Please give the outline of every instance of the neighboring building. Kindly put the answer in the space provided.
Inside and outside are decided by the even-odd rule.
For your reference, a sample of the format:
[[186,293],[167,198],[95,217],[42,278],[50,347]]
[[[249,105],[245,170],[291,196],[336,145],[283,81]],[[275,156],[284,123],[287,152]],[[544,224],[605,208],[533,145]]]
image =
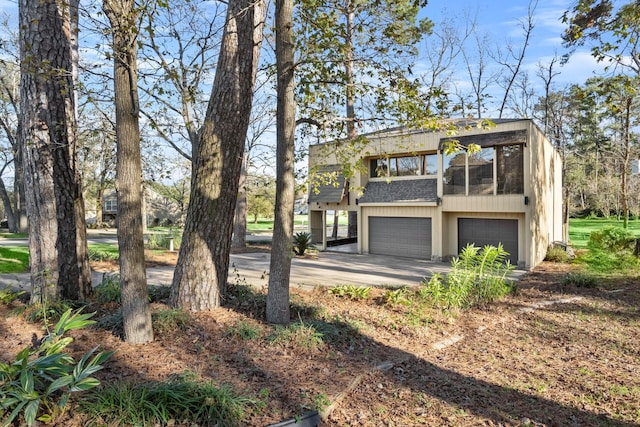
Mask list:
[[[178,205],[176,201],[168,198],[160,194],[151,188],[145,186],[143,210],[147,226],[156,226],[160,225],[165,226],[179,224],[183,223],[186,212],[186,207]],[[116,226],[117,208],[117,195],[115,190],[107,190],[102,197],[102,223],[111,226]],[[87,202],[86,215],[87,219],[87,223],[94,224],[96,219],[96,210],[93,203]]]
[[[558,153],[536,125],[529,119],[494,119],[495,127],[485,130],[474,127],[470,130],[461,129],[457,136],[451,137],[444,132],[398,129],[366,135],[367,144],[360,149],[361,157],[351,159],[352,163],[362,165],[350,179],[346,179],[336,156],[336,143],[312,145],[309,152],[310,171],[326,178],[309,191],[309,213],[310,229],[315,243],[325,250],[336,233],[327,226],[332,212],[347,211],[350,219],[349,236],[357,235],[357,252],[439,260],[455,257],[468,242],[481,246],[501,243],[510,254],[511,263],[530,269],[543,260],[550,243],[563,240],[562,213],[562,161]],[[454,138],[463,146],[475,143],[481,147],[480,153],[468,154],[465,150],[449,155],[444,154],[443,143]]]

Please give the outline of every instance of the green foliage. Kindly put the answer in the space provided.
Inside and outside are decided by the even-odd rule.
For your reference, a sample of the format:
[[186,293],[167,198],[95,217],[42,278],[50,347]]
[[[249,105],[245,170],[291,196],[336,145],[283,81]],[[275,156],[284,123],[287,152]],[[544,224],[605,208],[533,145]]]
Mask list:
[[93,244],[88,247],[90,261],[117,261],[119,258],[118,246],[110,244]]
[[112,303],[112,302],[120,304],[121,298],[120,278],[118,273],[105,273],[103,275],[101,283],[95,287],[94,292],[99,303]]
[[579,272],[573,272],[565,275],[562,280],[562,284],[565,286],[573,286],[587,288],[596,288],[598,283],[596,277],[585,273]]
[[597,231],[592,232],[588,245],[589,252],[581,258],[587,265],[590,270],[600,273],[607,273],[620,272],[628,269],[637,268],[639,264],[639,260],[633,253],[635,245],[635,238],[631,232],[620,227],[607,226]]
[[368,299],[372,288],[370,287],[365,287],[350,285],[340,285],[329,289],[328,292],[334,295],[341,297],[345,297],[349,298],[353,300],[359,300]]
[[186,329],[191,324],[193,319],[189,312],[178,309],[170,309],[166,310],[162,310],[152,313],[152,322],[154,331],[161,334],[172,331]]
[[45,326],[49,326],[50,322],[59,320],[66,311],[78,308],[78,303],[73,301],[62,300],[52,302],[38,303],[27,305],[22,312],[22,317],[31,322],[44,322]]
[[447,309],[458,308],[466,308],[493,301],[513,291],[515,286],[506,277],[514,268],[509,262],[507,258],[509,254],[500,246],[496,247],[488,245],[481,249],[472,245],[467,245],[462,251],[459,256],[452,261],[452,270],[445,276],[435,273],[428,282],[422,284],[419,293],[422,297],[430,300],[435,306]]
[[548,249],[544,260],[557,263],[569,263],[571,260],[571,258],[565,249],[561,247],[551,245]]
[[154,250],[169,250],[171,241],[173,238],[173,246],[174,250],[178,250],[181,245],[182,234],[180,230],[172,230],[168,233],[157,233],[149,234],[147,237],[146,248]]
[[399,304],[406,305],[410,304],[410,293],[406,287],[402,287],[394,290],[387,290],[385,293],[383,298],[386,304],[391,305],[397,305]]
[[250,340],[254,340],[260,336],[260,329],[256,325],[246,321],[242,320],[237,322],[232,326],[231,326],[227,332],[228,336],[236,337],[246,341]]
[[28,247],[0,247],[0,273],[10,274],[15,273],[29,272],[29,251]]
[[6,305],[10,304],[21,296],[25,294],[25,291],[17,291],[10,287],[4,287],[0,292],[0,303]]
[[307,250],[313,248],[312,237],[310,233],[306,232],[299,232],[294,234],[293,239],[293,249],[297,256],[303,256]]
[[84,328],[94,323],[90,318],[93,314],[82,314],[68,310],[61,317],[52,330],[39,341],[36,348],[27,347],[20,351],[11,364],[0,363],[0,416],[6,426],[22,417],[29,427],[37,420],[50,423],[65,408],[72,393],[79,393],[92,389],[101,383],[91,375],[103,368],[102,364],[111,356],[111,352],[100,352],[94,355],[96,348],[86,352],[82,358],[77,362],[63,350],[74,340],[64,335],[69,331]]
[[[569,237],[572,247],[580,249],[587,249],[592,232],[600,230],[607,227],[615,227],[622,228],[624,223],[614,217],[608,218],[571,218],[569,224]],[[640,237],[640,221],[629,221],[628,230],[635,236]],[[579,167],[583,167],[582,162]]]
[[305,324],[301,319],[299,322],[293,323],[287,326],[276,326],[274,332],[266,339],[270,344],[290,348],[295,348],[311,350],[316,350],[324,345],[323,334],[317,330],[315,326],[311,324]]
[[236,395],[231,387],[226,385],[216,386],[211,382],[196,381],[191,375],[182,375],[168,382],[155,382],[132,384],[121,381],[115,382],[95,391],[80,402],[81,410],[89,416],[90,420],[98,425],[117,425],[138,426],[169,425],[173,423],[177,425],[230,426],[246,425],[247,412],[251,405],[257,404],[256,400]]

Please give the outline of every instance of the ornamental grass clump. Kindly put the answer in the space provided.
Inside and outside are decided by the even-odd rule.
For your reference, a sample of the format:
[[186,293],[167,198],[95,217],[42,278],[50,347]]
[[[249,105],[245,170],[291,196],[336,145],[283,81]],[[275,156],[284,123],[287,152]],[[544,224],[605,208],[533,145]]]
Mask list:
[[435,273],[428,282],[423,284],[419,292],[420,296],[431,301],[435,306],[445,309],[467,308],[493,301],[513,291],[514,283],[506,278],[514,268],[508,259],[509,253],[505,251],[501,244],[497,247],[489,245],[480,248],[473,245],[467,245],[458,256],[452,260],[452,271],[445,275]]

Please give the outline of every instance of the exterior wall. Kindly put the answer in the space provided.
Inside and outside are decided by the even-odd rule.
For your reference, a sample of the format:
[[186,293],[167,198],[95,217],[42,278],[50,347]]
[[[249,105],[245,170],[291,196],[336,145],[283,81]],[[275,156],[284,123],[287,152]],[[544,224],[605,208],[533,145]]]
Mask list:
[[529,249],[531,253],[531,266],[535,265],[543,260],[550,243],[563,240],[562,229],[562,163],[560,155],[544,137],[541,131],[531,124],[532,129],[530,133],[531,145],[530,143],[531,160],[527,168],[535,179],[531,179],[529,193],[532,200],[532,206],[528,221],[528,225],[531,231],[529,234],[532,238]]
[[[551,242],[563,239],[562,226],[562,163],[559,155],[537,126],[530,120],[516,120],[497,123],[496,127],[489,130],[475,129],[461,132],[459,136],[485,135],[494,132],[527,131],[527,138],[523,152],[524,194],[492,195],[443,195],[443,155],[438,149],[442,138],[447,136],[442,132],[420,131],[393,131],[371,136],[361,152],[367,168],[369,159],[381,155],[434,153],[438,151],[437,202],[422,202],[368,203],[357,205],[358,191],[364,188],[370,180],[387,180],[384,178],[370,178],[367,172],[358,173],[351,181],[351,193],[340,203],[310,203],[309,211],[344,210],[358,210],[358,253],[369,253],[369,216],[399,217],[429,217],[432,221],[432,258],[455,256],[458,250],[458,218],[513,219],[518,220],[518,263],[529,269],[542,261]],[[310,165],[338,163],[330,144],[310,147]],[[315,213],[317,220],[310,219],[312,229],[322,227],[322,217]],[[416,179],[411,177],[400,177],[404,180]]]

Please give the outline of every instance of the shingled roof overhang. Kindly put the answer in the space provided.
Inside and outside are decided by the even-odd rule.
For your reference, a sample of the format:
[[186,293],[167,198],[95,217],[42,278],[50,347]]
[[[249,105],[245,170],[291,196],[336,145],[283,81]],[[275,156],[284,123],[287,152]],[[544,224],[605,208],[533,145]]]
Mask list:
[[410,202],[437,202],[437,180],[432,178],[430,179],[393,180],[389,181],[371,181],[367,183],[362,197],[358,199],[358,204],[373,203],[387,203]]

